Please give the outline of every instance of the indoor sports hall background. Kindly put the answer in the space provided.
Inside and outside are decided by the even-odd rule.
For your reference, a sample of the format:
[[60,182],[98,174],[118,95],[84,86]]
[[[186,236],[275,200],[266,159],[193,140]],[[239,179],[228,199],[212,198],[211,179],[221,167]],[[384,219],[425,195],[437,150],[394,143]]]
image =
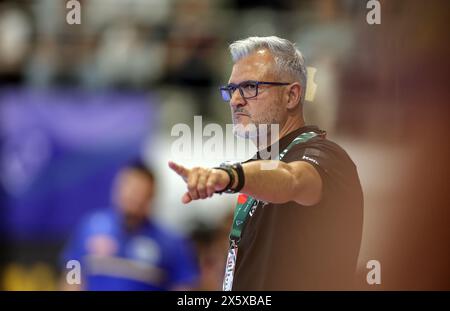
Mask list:
[[[219,289],[222,279],[230,217],[236,197],[226,195],[184,206],[179,202],[185,186],[165,164],[171,159],[172,127],[181,123],[193,127],[194,116],[202,116],[203,127],[208,123],[231,124],[229,108],[220,98],[218,87],[227,82],[232,64],[226,48],[232,41],[250,36],[278,35],[296,42],[314,76],[308,79],[316,84],[315,97],[305,105],[306,120],[327,130],[329,137],[344,146],[357,164],[365,196],[364,233],[359,262],[360,290],[413,290],[450,289],[450,221],[448,181],[449,171],[449,99],[448,74],[450,65],[448,35],[450,13],[448,1],[381,1],[381,24],[369,25],[367,1],[325,0],[246,1],[240,0],[80,0],[81,23],[70,25],[66,19],[68,12],[65,0],[2,1],[0,7],[0,290],[56,290],[64,272],[59,262],[62,247],[86,213],[109,204],[112,181],[119,168],[133,158],[141,157],[156,170],[158,186],[154,218],[195,243],[201,283],[198,289],[209,290]],[[367,264],[372,259],[381,263],[382,284],[370,285],[366,282]],[[193,158],[181,160],[186,165],[200,162],[209,166],[221,163]]]

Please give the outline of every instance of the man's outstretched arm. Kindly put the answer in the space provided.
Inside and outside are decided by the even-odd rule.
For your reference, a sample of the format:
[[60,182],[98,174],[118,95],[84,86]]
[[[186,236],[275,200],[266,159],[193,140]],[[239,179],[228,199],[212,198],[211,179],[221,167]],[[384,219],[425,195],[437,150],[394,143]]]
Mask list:
[[[288,163],[280,161],[261,160],[242,164],[243,171],[245,176],[245,183],[240,192],[247,194],[257,199],[273,203],[284,203],[290,201],[294,201],[300,204],[309,206],[316,204],[320,201],[322,190],[322,181],[319,174],[312,164],[302,161],[296,161]],[[170,161],[168,166],[184,179],[187,185],[187,191],[182,198],[182,202],[186,204],[194,200],[207,198],[212,196],[214,192],[223,190],[228,184],[230,180],[228,175],[225,171],[217,169],[198,167],[189,169]],[[237,187],[238,175],[234,171],[235,181],[231,188]],[[275,167],[274,169],[266,170],[261,169],[261,167]]]

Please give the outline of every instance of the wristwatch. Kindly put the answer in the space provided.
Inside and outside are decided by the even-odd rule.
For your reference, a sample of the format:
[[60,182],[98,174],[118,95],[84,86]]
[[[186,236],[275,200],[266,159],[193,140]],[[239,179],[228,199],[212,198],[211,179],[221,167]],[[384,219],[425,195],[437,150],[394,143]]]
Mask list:
[[[241,191],[244,186],[245,182],[245,177],[241,163],[237,162],[238,163],[229,164],[231,163],[224,162],[218,167],[214,167],[214,169],[219,169],[225,171],[228,175],[229,176],[230,180],[226,187],[220,191],[216,191],[216,193],[237,193]],[[237,184],[236,188],[233,189],[232,187],[234,184],[235,179],[235,175],[233,171],[235,171],[237,176]]]

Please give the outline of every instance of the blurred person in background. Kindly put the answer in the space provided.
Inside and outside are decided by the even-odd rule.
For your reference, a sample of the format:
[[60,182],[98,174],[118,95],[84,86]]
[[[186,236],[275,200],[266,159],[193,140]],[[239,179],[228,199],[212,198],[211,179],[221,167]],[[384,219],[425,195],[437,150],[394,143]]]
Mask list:
[[233,218],[233,213],[228,213],[221,220],[218,225],[213,226],[200,223],[196,224],[191,232],[191,237],[195,244],[200,274],[197,290],[206,291],[216,290],[221,290],[223,279],[223,271],[226,261],[226,256],[228,245],[228,234]]
[[153,220],[151,216],[152,202],[155,192],[155,177],[151,170],[138,160],[132,162],[119,172],[113,191],[113,208],[93,212],[82,223],[66,247],[62,255],[63,265],[72,260],[80,261],[82,279],[80,285],[69,285],[64,274],[62,282],[62,289],[67,290],[188,290],[196,286],[198,271],[193,252],[189,241],[178,235],[167,230]]
[[23,83],[25,79],[23,71],[24,68],[31,49],[32,28],[29,20],[29,16],[23,11],[11,5],[5,5],[0,2],[0,87],[15,85],[19,85]]

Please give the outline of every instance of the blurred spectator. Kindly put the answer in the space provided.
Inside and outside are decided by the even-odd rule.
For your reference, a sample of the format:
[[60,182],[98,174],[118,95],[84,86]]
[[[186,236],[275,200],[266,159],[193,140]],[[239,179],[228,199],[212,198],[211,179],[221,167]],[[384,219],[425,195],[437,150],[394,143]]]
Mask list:
[[4,7],[0,7],[0,85],[14,85],[23,83],[24,78],[22,70],[28,53],[30,48],[30,40],[32,32],[28,17],[23,11],[12,7]]
[[84,79],[92,86],[112,86],[118,88],[144,89],[161,75],[162,63],[160,60],[164,58],[165,51],[164,46],[157,41],[147,42],[145,39],[151,35],[151,29],[144,28],[140,29],[136,24],[125,22],[116,22],[108,26],[101,35],[99,46],[95,59],[95,66],[90,65],[86,66]]
[[162,81],[167,84],[184,88],[194,96],[195,114],[200,114],[206,116],[211,115],[211,105],[204,101],[209,91],[216,84],[217,76],[213,66],[217,63],[217,58],[214,52],[218,37],[216,31],[217,24],[213,23],[214,15],[214,7],[210,1],[200,0],[179,0],[173,11],[172,21],[168,30],[166,62],[166,74],[162,77]]
[[[314,2],[313,10],[309,10],[309,15],[302,18],[309,21],[293,35],[294,36],[309,66],[317,70],[315,76],[308,76],[308,83],[316,83],[320,89],[312,102],[308,103],[304,106],[305,115],[307,116],[307,122],[311,124],[320,124],[326,129],[328,134],[334,134],[336,130],[339,105],[338,97],[339,93],[340,72],[343,66],[348,65],[352,65],[348,59],[348,54],[352,51],[354,43],[354,32],[348,12],[352,8],[348,3],[337,1],[321,0]],[[303,11],[299,14],[305,14]]]
[[233,217],[233,213],[228,213],[220,225],[211,227],[203,224],[198,224],[192,232],[191,236],[196,246],[200,275],[197,290],[221,290],[224,274],[224,270],[229,241],[228,237],[232,222]]
[[152,171],[139,161],[131,163],[118,174],[116,183],[113,192],[113,208],[95,212],[89,215],[79,228],[67,246],[62,256],[64,265],[71,260],[79,260],[81,267],[82,281],[80,285],[68,285],[63,277],[62,288],[66,290],[182,290],[186,290],[195,286],[198,272],[193,254],[188,241],[164,228],[155,222],[151,216],[152,207],[151,203],[155,192],[155,179]]

